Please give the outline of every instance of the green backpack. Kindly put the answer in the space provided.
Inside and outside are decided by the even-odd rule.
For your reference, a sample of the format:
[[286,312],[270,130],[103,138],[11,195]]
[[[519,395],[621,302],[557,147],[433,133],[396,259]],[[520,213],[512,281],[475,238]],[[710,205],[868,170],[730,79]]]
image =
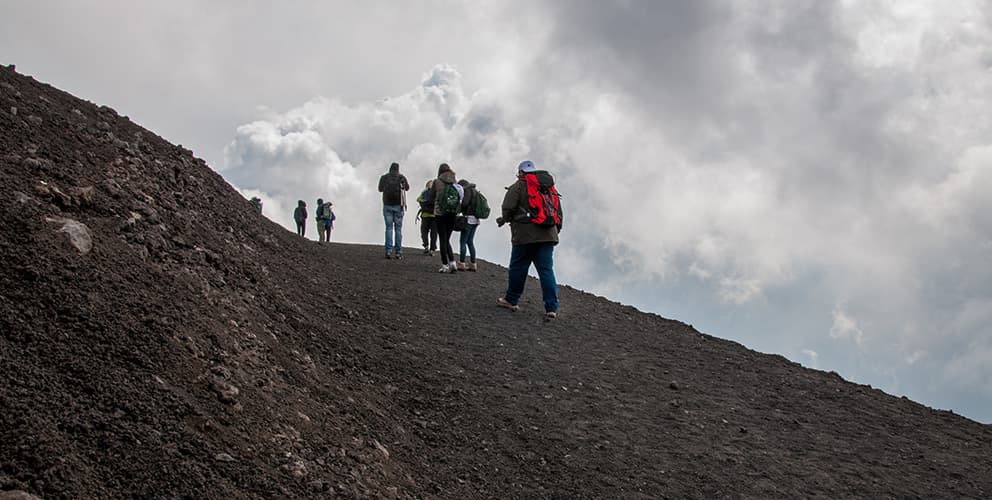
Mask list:
[[476,199],[475,216],[480,219],[486,219],[490,214],[491,210],[487,200],[485,196],[480,192],[477,189],[475,193]]
[[451,184],[446,183],[440,194],[438,201],[438,205],[442,215],[454,215],[460,212],[461,206],[461,199],[456,188]]

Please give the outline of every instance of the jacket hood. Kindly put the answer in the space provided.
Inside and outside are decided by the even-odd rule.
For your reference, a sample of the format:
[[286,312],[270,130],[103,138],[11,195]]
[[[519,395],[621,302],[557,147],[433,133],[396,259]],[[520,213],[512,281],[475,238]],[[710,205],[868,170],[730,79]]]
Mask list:
[[448,184],[454,184],[456,181],[456,176],[454,172],[450,170],[442,172],[438,175],[438,179]]
[[398,173],[399,171],[399,165],[396,163],[392,163],[389,168],[389,173]]

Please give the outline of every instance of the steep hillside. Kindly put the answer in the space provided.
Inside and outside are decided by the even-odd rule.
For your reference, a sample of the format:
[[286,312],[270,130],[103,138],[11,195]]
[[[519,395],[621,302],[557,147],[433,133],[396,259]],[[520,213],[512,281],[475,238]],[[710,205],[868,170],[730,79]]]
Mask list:
[[0,490],[19,490],[46,497],[324,497],[511,498],[911,496],[989,498],[992,494],[992,428],[940,411],[697,332],[692,327],[562,286],[561,318],[543,323],[536,283],[530,283],[521,312],[513,313],[492,306],[505,284],[505,269],[483,261],[479,273],[436,274],[437,261],[411,253],[402,261],[382,260],[379,247],[306,242],[264,218],[205,163],[111,110],[83,101],[6,68],[0,68],[0,317]]

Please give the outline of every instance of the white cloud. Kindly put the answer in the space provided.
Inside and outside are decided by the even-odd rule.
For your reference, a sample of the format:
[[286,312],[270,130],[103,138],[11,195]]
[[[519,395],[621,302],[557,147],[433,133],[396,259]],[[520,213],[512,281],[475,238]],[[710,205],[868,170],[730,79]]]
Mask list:
[[848,339],[852,340],[859,346],[863,344],[864,340],[864,333],[858,324],[857,320],[850,315],[841,306],[837,306],[832,313],[833,323],[830,329],[830,337],[836,339]]

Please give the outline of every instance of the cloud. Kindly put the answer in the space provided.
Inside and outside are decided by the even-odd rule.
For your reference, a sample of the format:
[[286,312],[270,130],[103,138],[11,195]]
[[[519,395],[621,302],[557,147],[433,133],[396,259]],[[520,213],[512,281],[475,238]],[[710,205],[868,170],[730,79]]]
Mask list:
[[[266,117],[238,127],[234,139],[227,145],[222,173],[240,188],[262,193],[280,212],[265,210],[267,215],[287,227],[292,227],[291,212],[297,198],[309,201],[321,197],[334,200],[339,218],[335,233],[339,241],[377,242],[381,238],[380,199],[375,187],[379,177],[394,160],[412,184],[411,201],[425,181],[435,177],[437,166],[442,162],[450,163],[461,177],[470,178],[498,205],[503,185],[513,181],[513,166],[529,151],[527,131],[513,130],[505,124],[505,110],[493,96],[485,92],[466,95],[460,73],[452,65],[438,64],[424,75],[420,84],[403,94],[370,102],[344,103],[330,98],[318,97],[282,113],[269,111]],[[407,245],[411,244],[413,220],[407,222]],[[496,233],[482,233],[479,238],[496,240]]]
[[832,311],[833,323],[830,329],[830,337],[836,339],[850,339],[860,346],[863,342],[865,336],[856,319],[851,316],[839,306]]

